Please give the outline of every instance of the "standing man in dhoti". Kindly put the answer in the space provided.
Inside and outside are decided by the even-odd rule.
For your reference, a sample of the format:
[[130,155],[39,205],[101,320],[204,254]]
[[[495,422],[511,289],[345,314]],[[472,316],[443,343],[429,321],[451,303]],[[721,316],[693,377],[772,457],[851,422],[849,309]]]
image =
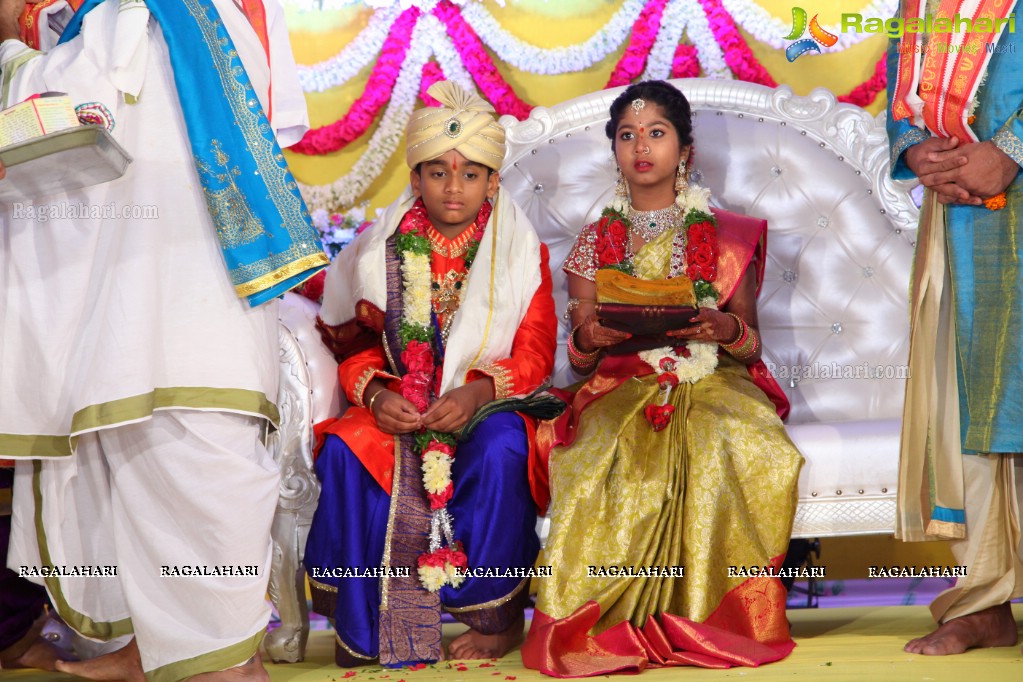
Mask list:
[[[930,634],[907,643],[906,651],[929,655],[958,654],[970,648],[1014,645],[1018,638],[1009,600],[1023,595],[1023,547],[1020,534],[1020,504],[1023,499],[1023,329],[1023,220],[1023,182],[1019,173],[1023,158],[1023,78],[1023,28],[1011,19],[1019,4],[1013,0],[902,0],[900,16],[908,23],[930,13],[933,27],[943,18],[956,32],[908,33],[891,44],[888,59],[889,131],[893,177],[903,179],[918,177],[926,188],[914,265],[910,365],[901,454],[897,535],[904,540],[952,539],[957,562],[967,567],[968,576],[935,599],[930,608],[940,627]],[[956,16],[973,19],[970,25],[953,21]]]
[[[265,598],[271,552],[269,535],[280,476],[262,441],[277,418],[277,297],[328,263],[280,149],[297,141],[309,125],[281,9],[277,0],[86,1],[65,27],[59,44],[44,55],[18,41],[16,22],[25,0],[0,0],[0,65],[5,106],[43,91],[65,91],[75,103],[95,102],[113,116],[113,136],[134,159],[123,178],[11,206],[0,220],[0,456],[18,459],[9,566],[57,567],[36,579],[44,583],[57,612],[75,631],[94,640],[124,639],[123,649],[87,662],[57,664],[65,672],[96,679],[182,680],[196,675],[266,677],[257,653],[271,612]],[[54,575],[83,566],[115,567],[117,574],[94,577]],[[193,575],[165,577],[177,567]]]

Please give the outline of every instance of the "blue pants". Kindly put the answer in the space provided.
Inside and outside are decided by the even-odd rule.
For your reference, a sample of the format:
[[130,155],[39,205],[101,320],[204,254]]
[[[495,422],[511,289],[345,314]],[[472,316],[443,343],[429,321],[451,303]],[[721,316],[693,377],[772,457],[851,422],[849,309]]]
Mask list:
[[[452,468],[454,495],[448,505],[456,538],[462,542],[471,568],[531,568],[540,549],[535,530],[536,513],[527,478],[528,443],[523,419],[515,413],[498,413],[481,423],[466,442],[458,444]],[[312,578],[314,568],[375,568],[382,563],[391,498],[369,474],[342,439],[332,435],[327,438],[315,467],[323,488],[307,542],[305,564]],[[337,589],[333,615],[339,638],[354,652],[373,659],[379,655],[379,578],[346,578],[314,577],[314,593],[318,583]],[[468,577],[457,589],[447,585],[440,589],[440,601],[446,608],[461,609],[505,598],[519,586],[523,578]],[[481,609],[455,613],[455,617],[477,628],[480,622],[489,622],[504,630],[507,618],[479,618]],[[521,600],[514,603],[521,612]]]

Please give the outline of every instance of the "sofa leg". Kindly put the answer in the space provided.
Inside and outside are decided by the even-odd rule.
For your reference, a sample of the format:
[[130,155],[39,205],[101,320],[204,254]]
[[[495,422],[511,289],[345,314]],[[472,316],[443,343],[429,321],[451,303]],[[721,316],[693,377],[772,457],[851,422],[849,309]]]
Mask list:
[[298,544],[301,535],[295,514],[278,511],[272,524],[273,552],[269,589],[270,597],[280,616],[281,625],[267,634],[264,642],[266,650],[272,661],[292,663],[303,661],[309,633],[309,613],[305,590],[305,571],[299,560],[300,554]]

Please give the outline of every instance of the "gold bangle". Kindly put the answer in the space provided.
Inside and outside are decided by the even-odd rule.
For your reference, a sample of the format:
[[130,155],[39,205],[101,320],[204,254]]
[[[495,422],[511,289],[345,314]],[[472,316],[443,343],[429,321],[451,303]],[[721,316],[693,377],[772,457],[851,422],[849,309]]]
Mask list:
[[374,393],[373,395],[366,404],[369,411],[373,414],[373,407],[374,401],[378,398],[380,394],[387,390],[386,388],[383,388]]

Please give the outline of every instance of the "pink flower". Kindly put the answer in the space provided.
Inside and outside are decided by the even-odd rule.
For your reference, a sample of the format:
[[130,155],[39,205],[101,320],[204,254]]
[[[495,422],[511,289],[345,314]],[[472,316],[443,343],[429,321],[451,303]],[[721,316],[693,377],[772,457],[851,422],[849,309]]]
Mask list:
[[410,340],[401,354],[402,361],[405,365],[407,372],[413,374],[432,374],[434,370],[434,360],[433,349],[429,344],[416,340]]
[[429,381],[425,379],[423,375],[418,373],[408,373],[401,378],[399,392],[404,398],[413,404],[420,413],[424,413],[429,406]]

